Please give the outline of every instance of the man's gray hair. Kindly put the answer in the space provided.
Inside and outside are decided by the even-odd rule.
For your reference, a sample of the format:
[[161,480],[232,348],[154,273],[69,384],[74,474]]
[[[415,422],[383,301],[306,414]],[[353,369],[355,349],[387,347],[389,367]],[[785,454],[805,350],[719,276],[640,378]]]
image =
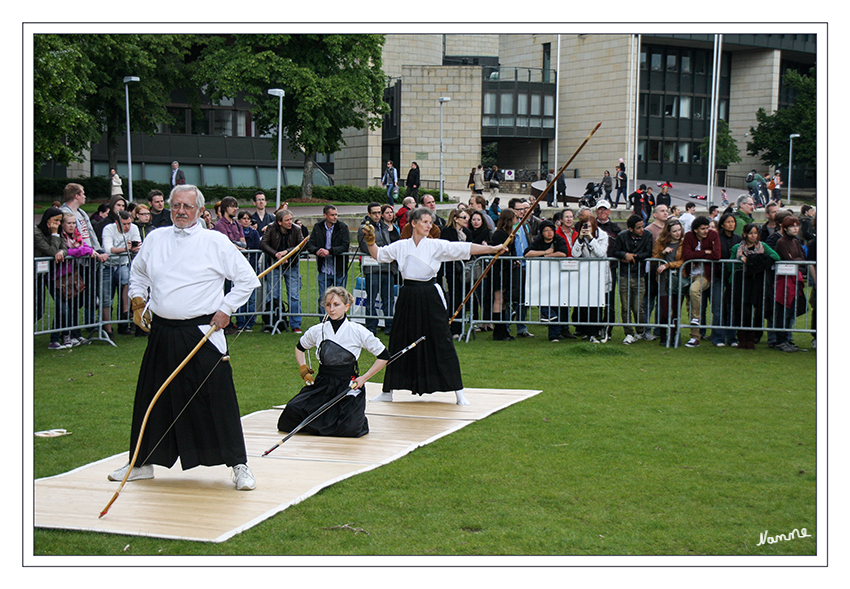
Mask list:
[[205,199],[200,189],[196,186],[188,184],[184,184],[182,185],[178,185],[173,188],[169,196],[169,202],[168,200],[169,207],[171,207],[175,195],[184,192],[196,192],[196,204],[199,211],[205,206]]
[[742,194],[736,199],[735,203],[735,207],[740,210],[741,205],[745,203],[748,199],[752,198],[751,195],[747,194]]

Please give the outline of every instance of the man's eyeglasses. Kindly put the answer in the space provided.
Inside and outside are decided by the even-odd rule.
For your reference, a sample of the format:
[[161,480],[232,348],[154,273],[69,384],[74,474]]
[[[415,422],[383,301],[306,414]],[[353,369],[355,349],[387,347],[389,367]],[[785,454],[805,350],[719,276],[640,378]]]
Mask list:
[[198,207],[195,205],[179,203],[173,203],[171,208],[178,211],[183,210],[190,212]]

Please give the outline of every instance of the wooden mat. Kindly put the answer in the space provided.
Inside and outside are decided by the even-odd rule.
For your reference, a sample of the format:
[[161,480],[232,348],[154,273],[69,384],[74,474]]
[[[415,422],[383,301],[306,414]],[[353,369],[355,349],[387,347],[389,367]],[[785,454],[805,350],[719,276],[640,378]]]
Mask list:
[[[256,490],[246,492],[235,491],[227,466],[199,467],[184,471],[177,465],[170,469],[155,466],[155,479],[129,482],[105,517],[98,518],[120,483],[107,481],[107,474],[127,463],[127,453],[119,454],[56,476],[35,480],[35,527],[68,529],[202,541],[220,542],[309,497],[338,481],[380,466],[505,407],[536,395],[541,391],[474,389],[466,388],[465,393],[471,405],[458,407],[453,393],[417,396],[402,391],[396,393],[394,402],[366,402],[371,433],[358,439],[320,437],[297,434],[264,459],[261,455],[284,436],[276,430],[280,407],[254,413],[241,418],[250,465],[257,482]],[[367,395],[369,399],[380,392],[380,383],[367,383]]]

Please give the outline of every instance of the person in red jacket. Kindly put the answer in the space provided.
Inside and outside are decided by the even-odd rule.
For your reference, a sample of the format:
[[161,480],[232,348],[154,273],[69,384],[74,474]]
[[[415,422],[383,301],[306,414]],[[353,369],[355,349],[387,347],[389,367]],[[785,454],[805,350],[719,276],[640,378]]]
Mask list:
[[[716,261],[720,259],[721,251],[721,245],[718,232],[710,228],[710,221],[708,217],[700,216],[694,219],[691,225],[691,230],[686,233],[682,241],[683,261],[696,260]],[[698,347],[700,343],[700,331],[699,327],[702,298],[702,292],[710,286],[711,282],[712,264],[695,262],[686,265],[689,269],[691,280],[689,295],[690,300],[689,311],[691,330],[690,339],[686,342],[685,347]]]

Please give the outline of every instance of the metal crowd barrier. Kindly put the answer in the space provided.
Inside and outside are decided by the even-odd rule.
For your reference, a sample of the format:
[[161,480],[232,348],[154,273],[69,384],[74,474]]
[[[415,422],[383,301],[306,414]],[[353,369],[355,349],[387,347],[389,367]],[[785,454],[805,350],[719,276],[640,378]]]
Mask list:
[[[691,329],[731,344],[738,330],[767,331],[769,343],[778,331],[815,334],[811,306],[805,301],[795,308],[794,320],[790,322],[789,296],[776,297],[776,282],[800,282],[799,293],[794,292],[794,305],[813,296],[805,278],[812,262],[778,262],[760,278],[764,301],[760,312],[745,300],[752,290],[736,287],[735,276],[742,276],[742,264],[736,260],[688,261],[677,271],[662,274],[668,296],[662,298],[655,270],[663,260],[653,259],[642,262],[637,273],[624,273],[616,258],[530,258],[501,256],[455,318],[451,330],[458,340],[469,341],[479,331],[498,324],[547,325],[555,338],[570,327],[581,335],[606,338],[616,326],[650,339],[665,338],[665,346],[679,346],[679,331]],[[90,258],[72,259],[57,265],[52,258],[36,258],[35,262],[35,334],[64,335],[89,329],[89,338],[116,344],[104,331],[105,326],[131,325],[133,316],[122,305],[120,290],[113,283],[111,312],[104,318],[100,299],[109,267]],[[277,269],[265,276],[250,301],[233,315],[239,329],[261,323],[275,334],[301,325],[305,318],[316,320],[325,316],[319,304],[316,257],[304,253],[288,270]],[[372,259],[358,252],[346,253],[346,287],[356,298],[349,317],[374,329],[385,327],[392,315],[401,277],[377,271]],[[468,261],[445,264],[438,278],[445,294],[448,321],[491,260],[491,256],[482,256]],[[699,315],[693,325],[689,306],[693,270],[699,263],[711,268],[712,279],[701,292]],[[260,249],[243,252],[258,274],[272,263]],[[503,312],[493,313],[496,300],[501,301]],[[387,293],[388,310],[382,294]]]

